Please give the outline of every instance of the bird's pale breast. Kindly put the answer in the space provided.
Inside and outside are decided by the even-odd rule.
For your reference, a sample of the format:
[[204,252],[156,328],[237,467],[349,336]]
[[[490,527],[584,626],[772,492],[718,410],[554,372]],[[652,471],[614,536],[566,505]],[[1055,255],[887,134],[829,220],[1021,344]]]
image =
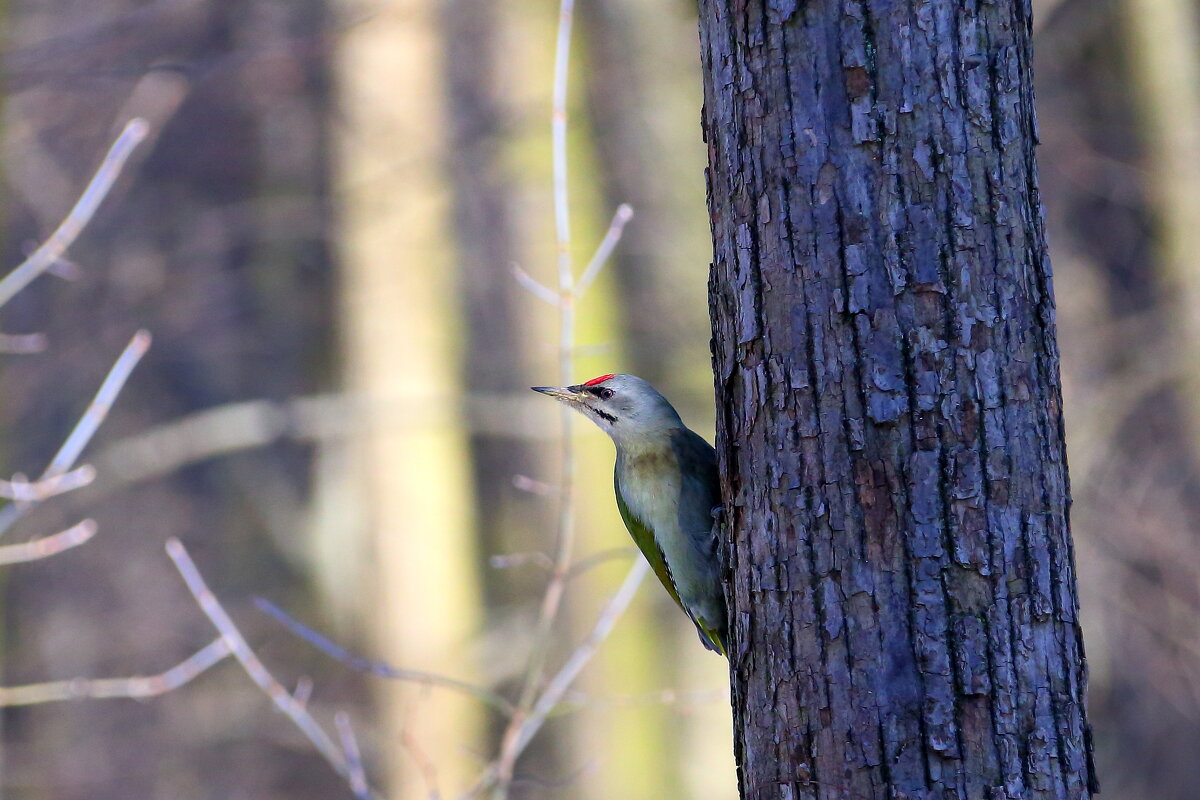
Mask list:
[[714,602],[714,587],[719,588],[709,511],[712,504],[705,495],[704,487],[688,486],[683,477],[673,450],[638,454],[617,460],[617,475],[622,497],[630,513],[652,531],[669,569],[677,592],[684,605],[715,620],[716,612],[708,607]]

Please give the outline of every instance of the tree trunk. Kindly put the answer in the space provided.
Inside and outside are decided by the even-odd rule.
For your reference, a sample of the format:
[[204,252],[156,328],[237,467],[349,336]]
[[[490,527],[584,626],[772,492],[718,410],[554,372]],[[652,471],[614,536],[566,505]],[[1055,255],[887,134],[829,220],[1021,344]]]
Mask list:
[[1172,299],[1165,316],[1172,328],[1172,344],[1180,360],[1182,406],[1185,429],[1195,451],[1200,452],[1200,318],[1195,311],[1200,305],[1200,273],[1194,258],[1200,246],[1200,170],[1200,131],[1195,124],[1200,115],[1200,35],[1197,25],[1200,18],[1194,3],[1183,0],[1124,0],[1123,29],[1128,38],[1128,62],[1135,89],[1137,117],[1144,146],[1151,209],[1157,224],[1157,254],[1163,281]]
[[[448,233],[449,211],[440,168],[447,127],[439,112],[438,86],[426,73],[442,57],[436,3],[431,0],[407,0],[389,5],[340,37],[336,61],[346,133],[340,141],[343,285],[343,338],[347,388],[367,409],[365,434],[358,439],[356,483],[363,491],[372,547],[372,653],[386,662],[476,682],[474,660],[463,655],[479,627],[478,579],[467,441],[453,402],[461,396]],[[387,758],[386,796],[412,800],[469,784],[478,769],[467,754],[482,748],[482,713],[475,699],[394,681],[378,686]]]
[[718,444],[730,527],[733,705],[742,797],[835,798],[1079,798],[1096,791],[1083,699],[1086,675],[1067,515],[1068,496],[1053,302],[1035,163],[1029,8],[1026,2],[955,3],[703,0],[700,22],[715,259],[710,281],[718,407]]

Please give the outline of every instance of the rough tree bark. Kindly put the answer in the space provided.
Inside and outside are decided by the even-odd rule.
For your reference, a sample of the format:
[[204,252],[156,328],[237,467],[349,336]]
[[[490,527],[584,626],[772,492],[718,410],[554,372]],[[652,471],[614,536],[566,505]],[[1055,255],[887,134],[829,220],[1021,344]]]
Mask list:
[[1080,798],[1096,791],[1084,705],[1086,669],[1077,611],[1053,301],[1035,164],[1029,4],[1023,0],[894,2],[888,0],[702,0],[700,22],[715,259],[710,281],[718,407],[718,444],[730,524],[733,703],[743,798]]

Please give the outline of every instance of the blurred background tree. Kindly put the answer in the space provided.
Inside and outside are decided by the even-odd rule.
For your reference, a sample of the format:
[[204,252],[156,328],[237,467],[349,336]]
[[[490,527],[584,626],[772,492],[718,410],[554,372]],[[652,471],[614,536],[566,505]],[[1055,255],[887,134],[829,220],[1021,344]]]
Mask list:
[[[94,542],[41,564],[1,572],[0,668],[4,685],[80,675],[125,675],[167,668],[212,637],[160,549],[166,537],[180,536],[257,649],[283,679],[314,678],[314,710],[345,706],[373,723],[359,728],[372,775],[388,775],[388,796],[427,795],[426,778],[455,794],[495,751],[500,717],[431,688],[390,687],[316,654],[250,605],[261,594],[364,652],[512,691],[522,670],[545,573],[531,557],[492,567],[493,556],[550,552],[554,511],[556,410],[524,390],[555,375],[553,310],[515,289],[510,262],[551,283],[554,257],[548,118],[556,3],[551,0],[380,0],[12,0],[4,5],[4,255],[10,265],[60,221],[120,125],[138,114],[154,132],[64,266],[4,307],[3,332],[47,332],[49,352],[3,359],[3,477],[44,465],[117,350],[141,326],[157,341],[87,456],[100,470],[96,485],[32,515],[8,536],[17,542],[93,515],[102,533]],[[1100,778],[1114,798],[1188,798],[1199,779],[1190,750],[1200,736],[1200,560],[1195,559],[1197,452],[1192,419],[1195,328],[1186,232],[1197,227],[1191,153],[1196,64],[1194,8],[1166,0],[1034,2],[1042,178],[1057,285],[1079,570]],[[660,385],[696,430],[713,429],[705,284],[710,253],[699,126],[700,81],[694,4],[680,0],[586,0],[580,4],[571,94],[577,260],[586,260],[618,202],[637,209],[611,267],[580,311],[579,379],[615,369],[642,373]],[[330,798],[350,791],[235,670],[222,668],[154,702],[93,701],[4,710],[0,797]],[[729,798],[734,788],[724,664],[701,649],[662,593],[645,590],[517,771],[513,797]],[[580,559],[629,545],[611,501],[611,445],[585,426],[579,427]],[[630,563],[618,552],[571,583],[553,659],[570,652]],[[438,718],[452,714],[469,727],[437,734]],[[1148,27],[1170,5],[1182,21]]]

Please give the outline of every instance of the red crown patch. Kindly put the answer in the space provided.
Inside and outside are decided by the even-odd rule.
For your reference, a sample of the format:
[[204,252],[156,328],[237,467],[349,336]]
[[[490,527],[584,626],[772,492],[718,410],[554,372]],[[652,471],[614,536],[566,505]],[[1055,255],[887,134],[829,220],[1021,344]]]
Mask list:
[[584,386],[594,386],[604,382],[614,377],[614,374],[607,374],[591,379],[584,383]]

